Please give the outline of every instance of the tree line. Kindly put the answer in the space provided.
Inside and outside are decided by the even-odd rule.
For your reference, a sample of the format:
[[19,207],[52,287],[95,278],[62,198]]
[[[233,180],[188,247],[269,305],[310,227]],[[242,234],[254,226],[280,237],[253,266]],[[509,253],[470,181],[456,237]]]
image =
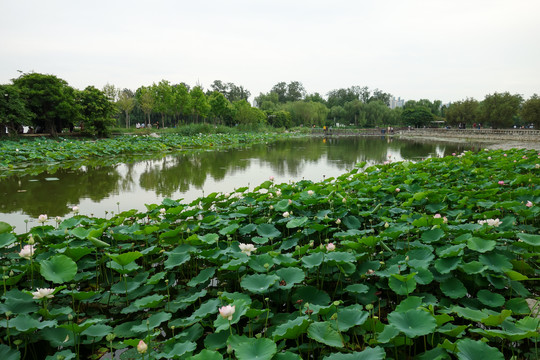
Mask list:
[[358,86],[332,90],[324,97],[318,93],[308,93],[300,81],[278,82],[267,92],[255,96],[254,107],[247,101],[252,94],[242,86],[215,80],[206,91],[201,85],[190,86],[184,83],[172,84],[166,80],[136,89],[120,89],[107,83],[102,90],[89,86],[82,91],[69,86],[67,82],[53,75],[34,73],[23,73],[10,84],[0,85],[0,126],[9,133],[16,133],[24,126],[30,126],[34,131],[55,134],[78,126],[86,135],[105,136],[113,125],[131,128],[136,124],[155,127],[174,127],[189,124],[204,123],[251,128],[261,125],[288,128],[298,126],[346,126],[369,127],[404,126],[420,127],[432,125],[434,121],[452,126],[471,126],[478,123],[493,127],[509,127],[513,125],[534,124],[539,125],[540,109],[540,100],[536,94],[526,101],[521,96],[507,93],[488,94],[481,102],[469,98],[446,106],[439,100],[409,100],[401,107],[389,108],[392,95],[381,90]]

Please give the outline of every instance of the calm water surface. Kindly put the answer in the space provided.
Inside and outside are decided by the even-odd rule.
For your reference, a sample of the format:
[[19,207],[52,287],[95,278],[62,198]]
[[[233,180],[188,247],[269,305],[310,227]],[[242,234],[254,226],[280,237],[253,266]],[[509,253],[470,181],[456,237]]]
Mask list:
[[[205,151],[192,154],[180,154],[145,160],[129,159],[122,163],[111,164],[111,160],[99,160],[84,164],[65,164],[71,167],[51,169],[30,175],[24,173],[11,175],[4,179],[0,179],[0,220],[16,226],[16,232],[20,233],[37,224],[36,218],[41,214],[47,214],[49,218],[72,216],[71,207],[78,205],[82,214],[103,217],[107,213],[136,209],[146,211],[145,204],[161,203],[164,198],[181,199],[187,203],[205,194],[216,192],[230,192],[239,187],[248,186],[252,188],[274,176],[277,183],[307,179],[315,181],[338,176],[354,167],[357,162],[382,163],[389,159],[393,161],[410,160],[414,161],[429,157],[445,156],[473,148],[473,144],[441,143],[406,140],[395,140],[377,137],[341,137],[337,138],[305,138],[219,151]],[[54,220],[49,220],[47,224],[54,225]]]

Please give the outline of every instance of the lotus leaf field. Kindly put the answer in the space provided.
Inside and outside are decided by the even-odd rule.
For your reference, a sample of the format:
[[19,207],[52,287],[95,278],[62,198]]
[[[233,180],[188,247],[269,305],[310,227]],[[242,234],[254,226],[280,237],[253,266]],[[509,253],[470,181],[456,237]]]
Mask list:
[[144,135],[137,136],[127,135],[95,140],[82,140],[75,138],[49,138],[6,140],[0,141],[0,171],[35,162],[58,163],[73,160],[93,159],[97,157],[108,158],[125,155],[167,153],[197,148],[206,148],[241,145],[272,141],[297,135],[290,133],[266,133],[246,132],[248,133],[210,134],[201,134],[194,136],[184,136],[172,133],[163,133],[158,136]]
[[483,150],[413,163],[405,162],[368,166],[361,164],[346,174],[320,182],[281,183],[272,178],[253,189],[241,188],[230,194],[214,193],[188,204],[168,198],[160,204],[147,205],[148,212],[125,211],[110,218],[94,218],[76,214],[60,222],[43,218],[44,223],[18,236],[8,224],[0,223],[0,245],[3,274],[0,329],[2,359],[83,359],[96,358],[143,359],[277,359],[373,360],[384,359],[539,359],[539,300],[540,198],[539,154],[530,150]]

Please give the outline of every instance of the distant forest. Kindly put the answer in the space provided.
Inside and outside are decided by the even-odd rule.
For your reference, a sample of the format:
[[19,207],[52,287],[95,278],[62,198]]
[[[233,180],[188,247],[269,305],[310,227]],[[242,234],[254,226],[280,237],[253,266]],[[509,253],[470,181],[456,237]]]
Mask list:
[[241,85],[215,80],[208,90],[199,85],[193,86],[183,83],[173,84],[165,80],[134,90],[117,88],[109,83],[102,89],[89,86],[83,90],[74,89],[64,80],[52,75],[36,73],[24,73],[10,84],[0,85],[0,124],[5,130],[1,134],[20,132],[22,126],[31,126],[33,131],[42,131],[54,135],[64,129],[79,126],[89,135],[105,136],[111,127],[176,127],[187,124],[208,123],[217,125],[236,126],[270,125],[276,128],[338,126],[370,128],[391,126],[400,127],[407,126],[418,127],[438,125],[462,128],[480,124],[484,127],[502,128],[515,127],[538,127],[540,123],[540,99],[536,94],[525,101],[521,95],[506,92],[489,94],[481,101],[469,97],[446,106],[439,100],[420,99],[406,101],[402,106],[391,108],[392,95],[381,90],[358,86],[333,90],[324,95],[317,93],[308,93],[300,81],[278,82],[267,92],[254,97],[254,105],[248,103],[251,93]]

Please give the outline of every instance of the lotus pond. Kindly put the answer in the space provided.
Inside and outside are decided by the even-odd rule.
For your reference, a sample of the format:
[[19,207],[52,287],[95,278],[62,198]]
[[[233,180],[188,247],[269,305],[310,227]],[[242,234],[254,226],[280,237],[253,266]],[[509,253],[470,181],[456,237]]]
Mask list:
[[24,234],[16,234],[8,223],[0,223],[0,242],[3,282],[0,354],[6,359],[38,359],[111,358],[111,354],[120,359],[355,359],[538,359],[539,233],[540,169],[538,153],[529,150],[481,151],[419,161],[371,165],[362,162],[349,172],[317,182],[305,180],[283,184],[271,179],[251,188],[243,187],[229,193],[215,192],[186,203],[167,198],[143,211],[124,211],[105,218],[76,215],[52,226],[47,219]]
[[[341,137],[337,138],[301,137],[276,140],[274,133],[267,137],[258,136],[232,146],[211,146],[216,136],[195,136],[191,143],[207,144],[151,154],[110,154],[88,159],[51,161],[62,154],[66,141],[53,141],[45,147],[46,151],[39,148],[40,139],[34,142],[11,143],[11,153],[16,153],[14,147],[36,148],[32,151],[41,154],[44,161],[37,163],[18,163],[0,170],[0,220],[16,227],[16,232],[27,232],[29,228],[35,225],[40,214],[46,214],[51,218],[71,216],[73,206],[79,207],[81,214],[89,215],[96,214],[100,216],[129,209],[146,210],[145,204],[160,203],[164,198],[181,199],[188,203],[205,194],[216,192],[230,192],[239,187],[249,186],[253,188],[273,175],[277,182],[298,181],[304,179],[319,181],[327,177],[339,176],[348,169],[353,169],[356,163],[365,161],[370,164],[407,159],[416,160],[432,156],[442,156],[472,148],[470,144],[441,144],[399,140],[377,137]],[[147,142],[157,146],[160,142],[171,143],[173,136],[169,135],[162,138],[140,137],[132,142]],[[80,141],[70,146],[83,149],[89,146],[98,146],[93,142]],[[109,141],[120,141],[117,139],[105,139],[105,150]],[[54,154],[50,160],[43,154],[50,153]]]

